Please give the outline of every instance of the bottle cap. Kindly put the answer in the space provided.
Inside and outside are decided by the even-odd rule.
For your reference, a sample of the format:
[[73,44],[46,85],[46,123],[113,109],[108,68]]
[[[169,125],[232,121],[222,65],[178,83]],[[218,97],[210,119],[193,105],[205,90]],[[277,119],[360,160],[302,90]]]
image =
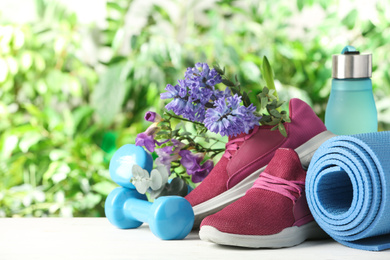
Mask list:
[[347,46],[342,50],[341,55],[332,55],[332,78],[340,79],[359,78],[370,78],[372,74],[372,54],[362,54],[358,51],[352,46]]

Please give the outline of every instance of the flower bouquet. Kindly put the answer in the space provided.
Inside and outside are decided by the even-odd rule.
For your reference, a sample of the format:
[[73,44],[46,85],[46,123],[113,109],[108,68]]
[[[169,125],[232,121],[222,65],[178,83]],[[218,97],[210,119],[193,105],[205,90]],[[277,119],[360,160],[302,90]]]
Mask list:
[[228,77],[223,69],[217,65],[211,68],[205,63],[198,63],[193,67],[188,68],[184,75],[184,79],[180,79],[176,85],[167,84],[165,93],[161,93],[160,98],[171,101],[165,106],[166,110],[161,113],[149,111],[145,114],[145,120],[152,123],[145,131],[137,135],[135,145],[143,147],[152,155],[154,166],[153,170],[143,168],[137,164],[133,164],[131,169],[132,173],[130,181],[140,194],[147,193],[152,200],[160,196],[169,195],[177,195],[184,196],[208,175],[214,166],[213,160],[225,151],[224,146],[227,137],[233,137],[243,133],[248,134],[256,125],[273,125],[272,130],[278,130],[286,137],[286,132],[283,123],[291,121],[286,112],[279,109],[285,101],[279,101],[274,84],[271,67],[265,56],[261,70],[266,86],[259,90],[254,96],[258,101],[258,108],[250,100],[250,92],[245,90],[238,81],[237,76],[233,80]]

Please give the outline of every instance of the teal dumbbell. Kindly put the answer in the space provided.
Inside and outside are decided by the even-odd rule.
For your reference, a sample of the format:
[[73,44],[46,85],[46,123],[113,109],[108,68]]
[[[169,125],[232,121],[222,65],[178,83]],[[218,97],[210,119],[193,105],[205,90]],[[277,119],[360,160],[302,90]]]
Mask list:
[[153,167],[153,160],[152,156],[141,147],[133,144],[126,144],[119,148],[114,154],[110,161],[109,170],[111,178],[115,182],[119,185],[123,187],[131,189],[135,189],[135,187],[130,181],[133,176],[132,173],[132,167],[136,164],[150,173]]
[[119,187],[113,190],[107,197],[105,205],[105,212],[106,216],[111,223],[119,228],[126,229],[137,228],[145,222],[148,223],[150,228],[154,235],[164,240],[183,239],[188,235],[192,228],[194,221],[194,213],[192,207],[188,201],[182,197],[176,196],[159,197],[154,203],[148,202],[146,196],[138,193],[136,190]]

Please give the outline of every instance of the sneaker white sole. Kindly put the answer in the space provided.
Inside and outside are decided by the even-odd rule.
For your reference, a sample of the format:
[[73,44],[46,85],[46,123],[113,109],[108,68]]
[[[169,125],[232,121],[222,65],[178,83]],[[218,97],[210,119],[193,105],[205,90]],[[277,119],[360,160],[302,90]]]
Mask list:
[[252,248],[278,248],[295,246],[303,242],[308,239],[321,239],[328,238],[328,235],[319,227],[315,221],[314,221],[299,227],[295,226],[286,228],[279,233],[271,235],[242,235],[226,233],[222,232],[211,226],[202,226],[199,233],[201,240],[216,243],[216,244]]
[[[202,220],[207,216],[215,213],[221,210],[228,205],[232,203],[241,197],[244,196],[247,190],[252,187],[255,181],[264,170],[267,166],[264,166],[251,174],[239,183],[230,189],[209,200],[194,206],[193,208],[195,216],[194,228],[198,228]],[[321,144],[332,137],[337,136],[329,131],[325,131],[315,136],[308,141],[297,148],[295,150],[300,158],[301,162],[304,167],[308,167],[309,164],[312,157]]]

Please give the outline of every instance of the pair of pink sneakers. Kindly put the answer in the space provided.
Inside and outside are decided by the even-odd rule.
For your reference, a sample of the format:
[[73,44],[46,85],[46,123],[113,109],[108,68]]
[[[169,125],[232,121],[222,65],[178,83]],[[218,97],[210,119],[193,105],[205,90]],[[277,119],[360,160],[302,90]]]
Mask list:
[[304,192],[306,172],[302,167],[307,167],[316,149],[325,141],[335,135],[328,131],[322,122],[316,115],[309,105],[298,99],[292,99],[289,104],[291,123],[284,123],[288,136],[284,137],[277,131],[270,131],[271,127],[264,126],[256,127],[248,134],[243,134],[234,138],[230,138],[223,156],[206,179],[186,197],[193,207],[195,215],[195,227],[200,226],[200,238],[207,241],[227,245],[257,248],[276,248],[296,245],[307,239],[320,236],[324,234],[315,222],[308,208]]

